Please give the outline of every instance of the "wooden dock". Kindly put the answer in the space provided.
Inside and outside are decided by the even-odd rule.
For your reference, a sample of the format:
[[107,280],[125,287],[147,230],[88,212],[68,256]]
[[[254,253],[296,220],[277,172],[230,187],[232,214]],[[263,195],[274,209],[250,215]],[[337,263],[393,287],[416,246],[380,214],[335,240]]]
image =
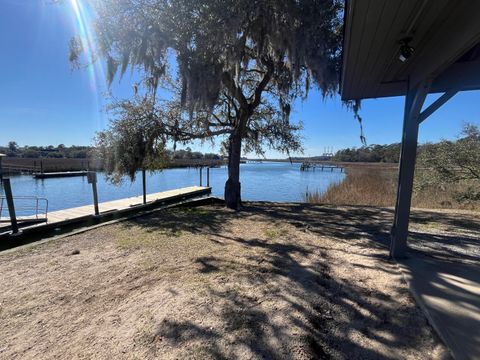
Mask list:
[[311,168],[314,172],[317,169],[321,171],[324,171],[329,170],[332,172],[335,170],[339,170],[340,172],[344,172],[344,167],[340,166],[336,164],[324,163],[319,163],[303,162],[300,167],[301,172],[302,171],[307,171]]
[[35,173],[33,174],[34,178],[39,179],[55,178],[62,177],[70,177],[83,176],[87,176],[88,172],[89,171],[67,171],[65,172],[53,172]]
[[[147,203],[143,205],[143,196],[132,197],[100,203],[99,204],[100,216],[94,216],[94,205],[90,205],[50,212],[48,214],[47,222],[28,224],[21,225],[21,230],[29,232],[36,229],[61,227],[61,226],[78,222],[87,222],[88,220],[101,218],[110,215],[121,215],[128,212],[139,211],[147,208],[180,202],[186,200],[208,195],[212,192],[210,187],[194,186],[183,188],[165,191],[157,193],[147,194]],[[0,225],[0,235],[4,235],[9,232],[10,224],[2,222]]]

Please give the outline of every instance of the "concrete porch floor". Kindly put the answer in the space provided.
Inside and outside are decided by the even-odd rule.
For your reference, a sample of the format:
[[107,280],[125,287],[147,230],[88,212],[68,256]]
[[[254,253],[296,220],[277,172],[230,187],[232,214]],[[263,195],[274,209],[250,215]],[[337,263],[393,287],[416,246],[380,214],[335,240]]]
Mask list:
[[480,359],[480,267],[476,264],[461,262],[454,258],[450,260],[429,256],[417,251],[411,251],[408,258],[399,263],[404,275],[417,302],[426,314],[429,321],[450,350],[455,359]]

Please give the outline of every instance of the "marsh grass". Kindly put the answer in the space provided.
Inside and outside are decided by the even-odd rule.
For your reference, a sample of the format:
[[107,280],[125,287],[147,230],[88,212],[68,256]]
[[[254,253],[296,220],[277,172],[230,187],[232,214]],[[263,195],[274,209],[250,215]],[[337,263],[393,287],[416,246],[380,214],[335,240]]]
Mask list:
[[[395,205],[397,184],[398,171],[394,168],[373,168],[351,167],[347,169],[347,176],[343,182],[331,185],[325,192],[309,192],[304,196],[304,200],[309,203],[320,204],[347,205],[361,205],[391,207]],[[480,202],[467,202],[458,200],[458,194],[469,184],[457,183],[446,187],[436,187],[432,186],[420,189],[416,187],[413,194],[412,203],[412,207],[423,208],[435,208],[480,210]],[[421,170],[417,170],[419,175]]]
[[366,169],[358,168],[351,168],[347,170],[347,176],[343,182],[333,184],[324,192],[310,192],[305,195],[306,202],[313,203],[320,203],[340,205],[361,205],[384,206],[393,206],[395,199],[395,171],[391,170]]

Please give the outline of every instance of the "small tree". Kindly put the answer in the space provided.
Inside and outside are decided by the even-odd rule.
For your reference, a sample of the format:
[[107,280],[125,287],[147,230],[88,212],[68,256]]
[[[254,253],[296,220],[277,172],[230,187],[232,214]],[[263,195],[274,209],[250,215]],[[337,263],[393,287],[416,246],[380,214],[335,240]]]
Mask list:
[[135,180],[137,171],[142,170],[143,190],[144,204],[146,201],[146,171],[154,171],[159,170],[165,167],[165,151],[164,144],[158,136],[155,129],[154,120],[149,110],[147,117],[141,107],[137,106],[128,106],[129,102],[123,102],[121,107],[122,111],[116,113],[116,121],[112,122],[110,128],[105,131],[97,133],[96,140],[96,155],[102,159],[104,163],[104,168],[107,174],[107,178],[114,183],[120,183],[124,176],[128,176],[133,182]]
[[460,138],[455,141],[450,141],[444,140],[438,143],[424,145],[419,153],[418,162],[418,167],[422,170],[417,178],[417,185],[421,188],[427,186],[438,186],[442,187],[461,182],[467,185],[462,193],[459,194],[459,200],[480,200],[480,130],[478,126],[471,124],[465,124]]
[[[325,97],[337,91],[340,70],[341,18],[342,2],[337,0],[222,0],[156,0],[148,1],[126,0],[99,0],[93,3],[96,15],[96,32],[100,51],[97,55],[107,60],[109,83],[118,71],[122,75],[129,66],[144,73],[146,87],[150,90],[149,101],[155,103],[156,90],[163,80],[178,82],[178,93],[175,118],[168,120],[178,128],[160,125],[156,129],[168,130],[174,141],[189,141],[196,138],[206,139],[219,135],[225,135],[225,148],[228,154],[228,179],[225,185],[225,199],[228,207],[237,209],[240,205],[240,161],[242,149],[262,153],[263,141],[276,150],[287,152],[300,149],[297,132],[299,127],[288,122],[292,104],[296,98],[306,96],[313,81]],[[76,62],[82,49],[80,42],[73,40],[71,46],[71,61]],[[123,106],[142,105],[135,102],[128,104],[120,104],[120,109],[129,112]]]

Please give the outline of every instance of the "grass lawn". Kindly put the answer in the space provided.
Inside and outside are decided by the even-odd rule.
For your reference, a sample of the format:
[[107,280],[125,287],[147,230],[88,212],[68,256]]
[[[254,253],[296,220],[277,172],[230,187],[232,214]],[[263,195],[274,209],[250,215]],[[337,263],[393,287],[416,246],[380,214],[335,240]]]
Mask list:
[[[413,301],[394,263],[388,260],[388,251],[381,242],[387,239],[393,211],[387,209],[285,204],[251,203],[239,214],[220,207],[209,207],[162,210],[152,215],[99,228],[62,239],[0,255],[0,359],[80,358],[91,359],[324,359],[429,359],[448,358],[448,354]],[[413,227],[418,232],[455,232],[455,224],[446,222],[448,214],[439,212],[435,218],[419,212]]]

